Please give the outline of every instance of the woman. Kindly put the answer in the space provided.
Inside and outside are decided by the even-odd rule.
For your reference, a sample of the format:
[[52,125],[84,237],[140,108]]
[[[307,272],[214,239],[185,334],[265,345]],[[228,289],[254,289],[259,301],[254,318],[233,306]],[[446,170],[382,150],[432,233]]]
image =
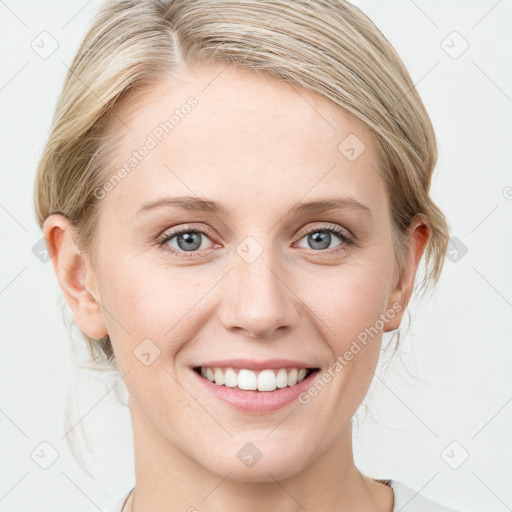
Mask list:
[[424,257],[427,270],[419,288],[425,291],[439,279],[449,235],[445,217],[428,195],[437,155],[435,137],[428,115],[402,62],[387,40],[362,12],[343,1],[227,0],[128,0],[106,3],[85,38],[68,73],[51,132],[38,169],[35,196],[37,218],[46,239],[59,284],[94,358],[99,354],[121,373],[128,392],[134,439],[136,484],[111,511],[159,510],[324,510],[428,511],[448,511],[396,481],[371,479],[355,467],[352,448],[352,417],[366,395],[378,361],[383,332],[397,331],[412,293],[419,262]]

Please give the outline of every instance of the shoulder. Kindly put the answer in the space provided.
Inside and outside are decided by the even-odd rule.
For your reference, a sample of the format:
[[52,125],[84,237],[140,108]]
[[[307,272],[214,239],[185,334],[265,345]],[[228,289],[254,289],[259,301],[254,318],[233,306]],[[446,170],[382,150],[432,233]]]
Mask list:
[[400,482],[393,480],[389,480],[389,484],[393,490],[395,500],[393,510],[393,512],[459,512],[449,508],[445,507],[429,499],[410,488]]
[[126,502],[133,489],[129,489],[131,490],[125,492],[119,500],[106,511],[108,512],[122,512],[122,509]]

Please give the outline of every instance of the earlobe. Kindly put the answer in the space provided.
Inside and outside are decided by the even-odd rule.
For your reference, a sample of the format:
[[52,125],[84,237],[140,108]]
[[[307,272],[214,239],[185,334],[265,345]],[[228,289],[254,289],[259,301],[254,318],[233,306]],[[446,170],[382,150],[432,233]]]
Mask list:
[[[412,294],[414,287],[415,278],[418,266],[430,236],[430,230],[427,223],[421,214],[414,219],[407,232],[408,237],[407,248],[407,255],[404,267],[397,279],[397,283],[389,297],[388,304],[388,309],[400,310],[385,325],[384,332],[393,331],[399,327],[404,314]],[[398,303],[402,306],[400,308],[396,307]]]
[[76,243],[76,230],[67,217],[60,214],[52,214],[44,221],[43,232],[56,276],[67,303],[72,311],[77,325],[84,333],[93,338],[101,338],[108,333],[104,322],[99,294],[95,286],[94,271],[90,265],[87,255],[81,252]]

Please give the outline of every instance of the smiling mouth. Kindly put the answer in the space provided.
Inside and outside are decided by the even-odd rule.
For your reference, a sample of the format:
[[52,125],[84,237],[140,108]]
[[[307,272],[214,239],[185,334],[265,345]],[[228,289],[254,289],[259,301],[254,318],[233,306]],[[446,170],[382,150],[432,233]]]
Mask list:
[[217,385],[251,391],[274,391],[277,389],[295,386],[314,373],[319,371],[319,368],[287,368],[267,369],[256,371],[241,368],[223,367],[203,367],[199,366],[192,369],[203,378]]

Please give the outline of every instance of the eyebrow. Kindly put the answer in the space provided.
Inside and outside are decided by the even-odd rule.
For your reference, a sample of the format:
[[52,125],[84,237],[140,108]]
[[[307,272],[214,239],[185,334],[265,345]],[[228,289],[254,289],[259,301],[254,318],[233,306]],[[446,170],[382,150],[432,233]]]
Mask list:
[[[144,203],[136,214],[136,216],[153,209],[172,206],[189,211],[202,211],[210,213],[219,213],[228,216],[230,211],[222,205],[210,200],[202,198],[189,196],[181,197],[165,197]],[[290,209],[289,214],[293,215],[338,209],[356,209],[367,215],[372,215],[370,208],[352,197],[337,197],[339,198],[328,199],[299,204]]]

